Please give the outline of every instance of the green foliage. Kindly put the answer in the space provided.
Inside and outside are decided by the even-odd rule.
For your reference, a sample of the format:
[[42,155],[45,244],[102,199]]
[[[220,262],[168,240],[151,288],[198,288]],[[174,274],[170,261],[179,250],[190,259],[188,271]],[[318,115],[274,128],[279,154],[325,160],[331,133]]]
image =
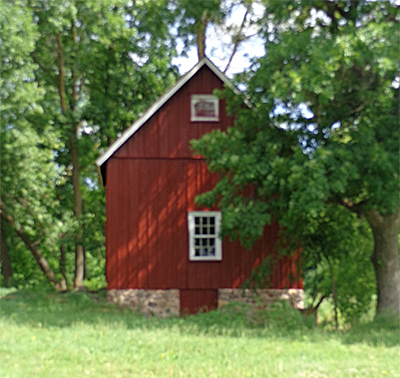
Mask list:
[[[375,211],[383,217],[397,213],[399,206],[399,82],[398,69],[399,44],[398,14],[393,2],[342,1],[320,2],[294,1],[281,2],[265,1],[264,32],[266,43],[266,55],[254,63],[253,68],[239,78],[246,83],[247,94],[254,106],[245,108],[229,91],[226,96],[230,102],[229,109],[236,117],[235,127],[224,133],[217,130],[192,143],[196,152],[206,157],[210,170],[219,174],[222,178],[212,191],[199,197],[199,201],[207,205],[218,204],[223,212],[222,234],[238,237],[247,247],[262,235],[264,226],[272,219],[279,221],[282,231],[281,248],[292,251],[302,247],[306,278],[310,277],[307,271],[312,269],[314,277],[323,276],[328,280],[327,270],[330,263],[333,269],[341,311],[349,319],[359,315],[368,304],[373,290],[373,276],[370,269],[365,269],[372,251],[371,234],[357,218],[343,211],[348,209],[362,218]],[[324,290],[327,295],[333,290],[325,281]]]
[[312,318],[303,316],[300,311],[296,310],[287,302],[280,301],[272,304],[265,308],[258,308],[248,311],[247,318],[253,326],[263,327],[276,333],[280,333],[284,335],[291,333],[291,332],[296,333],[315,327],[315,323]]
[[[48,98],[44,106],[60,130],[60,137],[64,142],[64,148],[56,150],[57,163],[70,171],[72,167],[70,139],[76,132],[80,174],[80,187],[82,194],[83,214],[75,221],[76,225],[70,232],[63,235],[62,241],[69,257],[67,261],[68,281],[72,283],[73,259],[76,235],[85,248],[86,258],[86,283],[104,285],[104,228],[105,216],[104,189],[100,187],[94,164],[95,158],[157,98],[176,79],[176,72],[170,63],[175,50],[165,48],[173,43],[168,32],[169,18],[165,1],[156,2],[146,1],[134,5],[118,0],[103,1],[67,2],[61,7],[57,1],[46,4],[40,1],[30,7],[42,37],[35,44],[34,59],[42,63],[35,78],[45,87]],[[61,35],[64,63],[65,99],[68,106],[65,114],[60,118],[59,88],[55,79],[50,73],[58,70],[59,61],[48,57],[55,57],[54,40],[57,33]],[[77,200],[73,196],[71,180],[56,188],[64,209],[72,209]],[[147,18],[148,13],[153,15],[152,22]]]
[[257,289],[268,288],[270,287],[270,278],[272,274],[274,268],[275,262],[271,256],[267,256],[256,268],[254,268],[248,280],[247,279],[242,288],[247,289],[251,288],[257,291]]
[[[175,81],[178,72],[170,61],[175,55],[175,42],[169,31],[175,16],[167,11],[168,1],[143,1],[131,3],[119,0],[95,1],[30,1],[20,0],[0,3],[0,64],[1,156],[1,178],[2,199],[8,212],[15,221],[14,229],[20,225],[31,241],[38,247],[58,277],[62,272],[71,286],[73,281],[75,244],[83,244],[86,255],[86,282],[91,288],[104,286],[104,223],[105,219],[104,190],[100,186],[94,164],[95,158],[125,129],[145,111],[149,105]],[[44,280],[32,257],[12,229],[7,227],[7,241],[15,274],[14,286],[42,284]],[[71,176],[79,169],[80,199],[75,194]],[[82,204],[82,214],[75,214],[76,204]],[[77,162],[72,159],[73,146],[77,149]],[[64,250],[64,261],[59,257]]]
[[[357,216],[336,205],[329,205],[325,211],[307,219],[308,228],[302,228],[302,245],[304,258],[302,267],[305,278],[305,289],[311,296],[324,295],[328,298],[333,295],[332,284],[335,288],[337,305],[340,315],[345,322],[353,322],[360,318],[370,308],[373,295],[376,291],[376,284],[373,269],[368,252],[372,250],[372,236],[365,221],[360,220]],[[290,231],[293,235],[295,231],[291,228]]]
[[[35,80],[33,71],[38,67],[31,59],[30,54],[38,37],[38,31],[28,14],[17,3],[1,2],[0,7],[0,55],[1,59],[0,70],[0,92],[1,96],[0,107],[0,137],[1,153],[0,176],[1,198],[7,211],[14,218],[17,227],[22,227],[27,236],[39,244],[44,257],[49,259],[52,266],[58,266],[56,255],[58,235],[64,226],[62,220],[68,221],[68,213],[61,214],[60,204],[54,192],[54,186],[62,181],[63,169],[54,163],[54,150],[63,147],[51,126],[47,123],[42,104],[45,93]],[[23,285],[29,286],[47,285],[30,254],[13,229],[3,219],[2,224],[10,251],[14,275],[11,284],[19,287]],[[37,130],[33,125],[41,123],[41,132]]]
[[177,34],[184,47],[181,54],[186,55],[190,47],[197,46],[196,38],[200,30],[207,27],[210,22],[216,25],[221,24],[230,11],[224,7],[224,1],[220,0],[197,1],[185,0],[173,0],[171,3],[171,9],[175,15],[177,22]]

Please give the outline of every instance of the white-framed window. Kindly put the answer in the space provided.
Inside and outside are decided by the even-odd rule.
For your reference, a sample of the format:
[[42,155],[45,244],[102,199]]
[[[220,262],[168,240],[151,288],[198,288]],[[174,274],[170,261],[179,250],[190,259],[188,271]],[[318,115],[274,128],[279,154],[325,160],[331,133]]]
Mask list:
[[221,221],[221,212],[215,211],[194,211],[188,213],[189,241],[189,259],[195,261],[217,261],[222,260],[222,241],[219,236]]
[[212,95],[192,95],[191,100],[191,121],[219,121],[219,100],[216,96]]

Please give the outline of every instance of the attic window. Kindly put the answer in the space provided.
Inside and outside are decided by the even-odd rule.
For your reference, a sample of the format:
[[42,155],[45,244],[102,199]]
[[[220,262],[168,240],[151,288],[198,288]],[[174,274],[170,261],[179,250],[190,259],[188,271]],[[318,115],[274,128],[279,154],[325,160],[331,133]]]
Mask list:
[[219,233],[221,220],[221,213],[214,211],[197,211],[188,213],[189,237],[189,256],[190,260],[199,261],[217,261],[222,260],[222,242],[219,237]]
[[193,95],[191,98],[191,121],[219,121],[219,101],[217,97],[212,95]]

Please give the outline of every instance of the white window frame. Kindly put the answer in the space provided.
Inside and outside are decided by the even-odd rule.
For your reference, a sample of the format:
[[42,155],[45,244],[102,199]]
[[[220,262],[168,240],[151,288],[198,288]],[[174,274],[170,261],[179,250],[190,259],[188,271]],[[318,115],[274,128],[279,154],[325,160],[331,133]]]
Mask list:
[[[222,241],[219,236],[220,232],[221,222],[221,212],[217,211],[193,211],[188,213],[188,220],[189,242],[189,260],[194,261],[222,261]],[[196,226],[195,221],[196,217],[214,217],[215,234],[207,234],[203,235],[195,234],[195,228]],[[196,239],[210,239],[214,237],[215,256],[196,256]]]
[[[219,121],[219,100],[216,96],[212,95],[200,94],[202,95],[192,95],[191,100],[191,121],[197,122],[201,121],[199,122],[208,121],[215,122]],[[215,112],[215,116],[211,117],[203,116],[196,116],[195,111],[195,107],[197,103],[201,102],[202,101],[212,102],[214,106]]]

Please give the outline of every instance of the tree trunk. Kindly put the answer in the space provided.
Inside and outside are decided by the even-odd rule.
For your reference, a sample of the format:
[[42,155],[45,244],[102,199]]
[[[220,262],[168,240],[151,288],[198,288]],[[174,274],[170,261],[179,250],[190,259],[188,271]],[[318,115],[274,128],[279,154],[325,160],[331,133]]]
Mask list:
[[59,261],[60,267],[60,272],[62,276],[65,283],[65,287],[68,287],[67,281],[66,266],[66,261],[65,246],[63,242],[60,246],[60,263]]
[[206,30],[207,22],[199,21],[197,24],[197,40],[198,58],[200,62],[205,56],[206,42]]
[[84,249],[82,245],[79,244],[81,243],[76,242],[75,249],[75,265],[74,284],[74,288],[78,288],[83,287],[84,276],[85,266],[85,258]]
[[331,290],[334,302],[334,309],[335,323],[335,327],[337,331],[339,327],[338,320],[338,315],[337,296],[336,287],[335,282],[333,266],[329,258],[327,259],[328,263],[330,272],[331,284]]
[[[77,144],[77,135],[82,122],[80,122],[76,127],[73,135],[69,138],[70,146],[70,151],[72,167],[72,181],[74,196],[74,216],[79,221],[82,214],[82,195],[80,187],[80,173],[79,158]],[[63,49],[62,40],[60,34],[57,34],[57,50],[59,73],[58,91],[59,93],[61,109],[64,116],[67,112],[67,99],[65,90],[64,69]],[[74,288],[83,287],[85,258],[84,253],[84,249],[81,243],[81,233],[75,236],[75,261]],[[75,110],[75,103],[78,99],[78,95],[76,85],[76,78],[74,70],[72,73],[73,79],[73,83],[72,92],[74,101],[70,107],[72,112]],[[72,27],[73,39],[76,46],[76,31],[73,24]]]
[[371,258],[375,271],[377,283],[377,314],[386,313],[392,313],[400,317],[400,291],[399,268],[398,238],[399,224],[399,210],[394,214],[381,215],[378,211],[374,210],[365,215],[372,229],[374,240],[374,250]]
[[[76,142],[76,138],[72,137],[71,136],[70,141],[71,157],[73,169],[72,170],[72,180],[74,196],[74,212],[75,218],[79,221],[82,214],[82,195],[80,185],[80,169],[79,165],[78,152]],[[85,257],[84,249],[81,240],[82,235],[80,232],[75,238],[75,265],[74,284],[74,288],[78,288],[83,286],[84,277]]]
[[4,284],[5,287],[8,287],[10,279],[12,278],[13,270],[12,272],[12,267],[5,235],[4,226],[2,222],[1,223],[1,247],[0,252],[1,268],[1,272],[3,276]]

